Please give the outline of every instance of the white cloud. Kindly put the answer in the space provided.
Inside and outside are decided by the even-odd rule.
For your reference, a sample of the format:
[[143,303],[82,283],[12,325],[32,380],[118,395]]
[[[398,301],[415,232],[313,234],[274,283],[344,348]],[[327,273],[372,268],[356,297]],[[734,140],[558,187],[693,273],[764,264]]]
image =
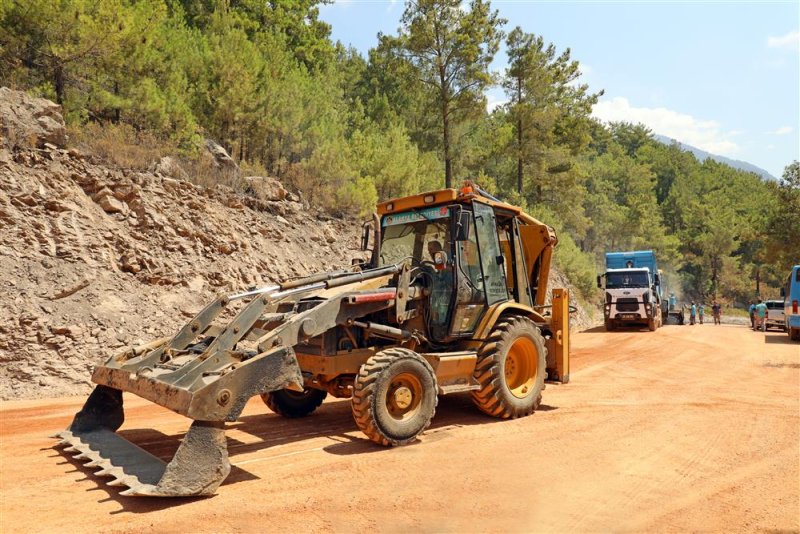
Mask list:
[[772,135],[780,136],[785,135],[791,134],[793,132],[793,128],[790,126],[782,126],[771,132],[768,132]]
[[702,120],[689,115],[661,107],[654,108],[638,107],[631,106],[628,100],[623,97],[617,97],[599,102],[594,106],[593,115],[598,119],[609,122],[614,121],[620,121],[644,124],[656,133],[672,138],[684,143],[718,155],[735,155],[739,150],[739,146],[730,138],[743,133],[739,130],[723,131],[719,123],[712,120]]
[[800,49],[800,30],[794,30],[780,36],[768,36],[767,43],[768,47],[773,48],[783,48],[796,51]]
[[487,111],[491,113],[493,111],[498,107],[504,105],[509,102],[509,99],[499,98],[491,94],[487,94]]

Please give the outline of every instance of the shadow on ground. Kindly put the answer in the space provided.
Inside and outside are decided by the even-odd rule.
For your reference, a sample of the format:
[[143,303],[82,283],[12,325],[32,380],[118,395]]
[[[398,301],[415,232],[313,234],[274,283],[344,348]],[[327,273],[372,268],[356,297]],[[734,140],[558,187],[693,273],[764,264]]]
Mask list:
[[[386,448],[372,442],[360,433],[353,419],[349,399],[338,399],[323,404],[316,412],[306,418],[288,419],[264,410],[263,414],[243,416],[236,422],[227,425],[227,429],[245,433],[258,438],[256,442],[246,443],[234,438],[228,432],[227,441],[230,460],[235,464],[238,456],[260,451],[287,444],[323,437],[331,438],[335,443],[322,447],[324,452],[336,455],[350,455],[369,454],[387,450]],[[104,495],[98,502],[117,501],[122,507],[110,513],[145,513],[182,505],[213,497],[177,498],[155,498],[127,497],[119,494],[127,488],[108,486],[109,478],[96,476],[93,470],[59,449],[55,449],[53,457],[64,459],[58,464],[72,467],[65,472],[82,474],[75,482],[90,480],[96,485],[86,491],[99,492]],[[455,394],[440,398],[436,414],[428,431],[427,440],[441,439],[453,428],[486,424],[503,424],[508,421],[496,419],[483,414],[473,405],[469,394]],[[168,463],[173,456],[186,432],[169,435],[154,429],[126,429],[119,431],[119,435]],[[260,478],[246,470],[234,465],[230,474],[223,483],[220,492],[224,491],[225,486]],[[555,406],[541,405],[537,411],[543,412],[557,410]],[[422,442],[417,441],[408,446],[422,446]]]
[[790,345],[794,344],[800,347],[800,343],[791,340],[788,334],[783,332],[777,333],[771,333],[767,332],[765,335],[765,343],[770,344],[783,344]]

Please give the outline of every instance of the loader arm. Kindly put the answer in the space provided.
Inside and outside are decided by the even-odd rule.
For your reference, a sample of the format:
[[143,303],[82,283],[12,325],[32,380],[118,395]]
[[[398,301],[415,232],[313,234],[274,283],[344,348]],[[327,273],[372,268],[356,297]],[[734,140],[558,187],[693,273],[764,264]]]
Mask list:
[[[57,435],[68,452],[77,452],[76,458],[90,461],[90,466],[100,468],[99,474],[115,477],[114,484],[129,486],[126,495],[166,496],[212,495],[230,471],[223,422],[237,420],[250,397],[287,388],[303,391],[303,378],[293,349],[298,343],[365,316],[394,306],[398,288],[387,286],[402,271],[400,264],[358,273],[349,273],[283,290],[278,287],[215,299],[175,335],[122,353],[96,368],[91,379],[98,385],[68,429]],[[115,434],[124,421],[122,391],[131,392],[192,419],[193,423],[172,461],[167,464]],[[232,302],[240,298],[250,298],[227,325],[219,326],[213,322]],[[257,338],[256,350],[237,350],[237,343]],[[341,290],[323,298],[311,296],[312,291],[337,288]],[[359,281],[372,280],[378,289],[359,289]],[[277,306],[290,310],[275,314]]]

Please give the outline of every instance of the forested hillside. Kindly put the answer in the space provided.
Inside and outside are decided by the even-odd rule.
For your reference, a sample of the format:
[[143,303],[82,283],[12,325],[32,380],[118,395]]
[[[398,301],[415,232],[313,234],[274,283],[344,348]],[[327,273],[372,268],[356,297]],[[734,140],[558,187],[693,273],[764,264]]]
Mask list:
[[[602,125],[589,116],[603,89],[580,84],[580,64],[563,50],[499,17],[488,1],[422,0],[407,4],[397,33],[381,36],[366,57],[330,40],[330,28],[319,19],[317,0],[0,0],[0,84],[50,98],[60,103],[77,139],[122,145],[158,145],[158,151],[192,158],[206,136],[221,142],[243,167],[275,176],[317,204],[339,213],[366,213],[380,199],[473,180],[556,227],[561,239],[556,259],[588,299],[594,298],[594,279],[603,251],[653,247],[687,296],[741,301],[753,297],[758,277],[763,295],[772,297],[790,265],[800,261],[800,181],[797,162],[789,163],[781,183],[765,182],[756,176],[710,160],[700,163],[692,154],[654,140],[647,127],[623,123]],[[506,90],[508,103],[488,111],[485,90],[498,85]],[[500,75],[488,69],[504,41],[510,66]]]

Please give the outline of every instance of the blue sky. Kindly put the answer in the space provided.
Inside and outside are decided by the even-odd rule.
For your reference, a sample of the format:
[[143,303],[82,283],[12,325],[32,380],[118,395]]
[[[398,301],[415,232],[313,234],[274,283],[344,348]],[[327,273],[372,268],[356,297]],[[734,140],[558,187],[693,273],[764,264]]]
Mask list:
[[[594,91],[604,89],[606,93],[594,110],[600,119],[642,122],[655,131],[713,153],[750,162],[779,177],[788,163],[800,157],[800,0],[748,2],[722,1],[566,1],[495,0],[492,4],[508,22],[507,31],[518,25],[556,45],[559,51],[569,47],[573,58],[582,63],[583,79]],[[396,33],[404,6],[399,0],[338,0],[321,8],[321,18],[332,25],[332,37],[365,53],[377,43],[377,32]],[[502,90],[496,87],[488,92],[490,106],[506,100]],[[502,48],[491,67],[501,73],[506,66],[505,52]]]

